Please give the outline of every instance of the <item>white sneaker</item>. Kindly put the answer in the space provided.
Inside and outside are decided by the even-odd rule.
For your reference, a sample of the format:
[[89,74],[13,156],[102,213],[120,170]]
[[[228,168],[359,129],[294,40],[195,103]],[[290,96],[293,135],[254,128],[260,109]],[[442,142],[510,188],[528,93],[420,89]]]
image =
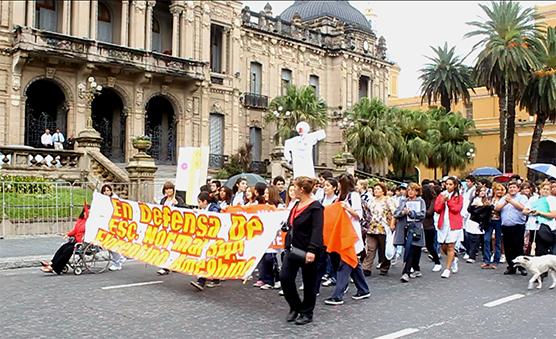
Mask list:
[[477,260],[473,259],[470,258],[466,260],[466,262],[472,264],[476,262],[476,261]]
[[400,279],[402,283],[406,283],[409,282],[410,278],[409,280],[409,275],[406,273],[404,273],[401,277]]
[[449,278],[450,276],[450,270],[446,269],[445,269],[441,275],[441,278]]
[[414,279],[415,278],[423,277],[422,276],[422,275],[420,271],[416,271],[414,272],[409,274],[409,277]]
[[506,258],[504,254],[502,254],[500,259],[500,263],[505,263],[506,262]]
[[281,287],[281,283],[280,281],[276,281],[273,287],[275,289],[280,289]]
[[110,264],[109,270],[112,271],[118,271],[122,269],[122,267],[121,266],[117,266],[113,264],[111,266]]
[[438,264],[438,265],[435,264],[432,269],[433,272],[439,272],[442,268],[442,266]]
[[303,284],[299,287],[299,291],[300,289],[301,291],[304,290],[304,285]]
[[463,257],[464,260],[466,260],[470,258],[468,254],[466,253]]
[[277,293],[281,296],[285,295],[284,294],[283,290],[281,290]]
[[381,263],[379,263],[376,267],[376,269],[380,269],[381,267]]
[[451,266],[451,269],[452,273],[457,273],[459,269],[458,268],[458,260],[459,262],[458,258],[454,258],[454,260]]

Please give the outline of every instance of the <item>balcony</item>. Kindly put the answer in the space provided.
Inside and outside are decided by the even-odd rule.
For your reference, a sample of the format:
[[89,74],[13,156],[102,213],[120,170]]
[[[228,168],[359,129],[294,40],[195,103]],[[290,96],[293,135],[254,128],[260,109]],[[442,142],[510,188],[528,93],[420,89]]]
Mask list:
[[259,94],[246,92],[246,93],[242,94],[244,95],[243,101],[243,105],[248,108],[261,109],[267,109],[268,107],[268,96],[261,95]]
[[110,65],[123,68],[129,71],[148,72],[200,80],[204,80],[204,70],[208,63],[200,61],[176,57],[154,52],[117,45],[88,39],[65,35],[53,32],[48,32],[32,28],[17,26],[14,32],[12,53],[25,52],[33,56],[43,56],[60,59],[65,61],[70,60],[76,62]]
[[268,160],[264,160],[266,161],[253,161],[250,163],[249,170],[252,173],[254,173],[262,175],[266,175],[267,173],[267,167],[269,163]]

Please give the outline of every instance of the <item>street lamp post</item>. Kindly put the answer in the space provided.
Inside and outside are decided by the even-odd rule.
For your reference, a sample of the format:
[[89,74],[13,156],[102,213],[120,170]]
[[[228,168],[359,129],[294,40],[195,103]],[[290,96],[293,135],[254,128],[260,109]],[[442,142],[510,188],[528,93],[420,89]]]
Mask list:
[[466,155],[471,163],[475,157],[475,152],[473,148],[470,148],[466,153]]
[[343,148],[344,152],[346,153],[348,152],[347,141],[347,133],[348,129],[353,128],[355,124],[355,122],[345,115],[344,117],[338,124],[340,129],[342,130],[343,142],[344,143]]
[[278,145],[276,146],[283,146],[283,140],[280,131],[286,120],[290,118],[292,113],[288,110],[284,111],[284,109],[282,106],[278,106],[276,110],[271,113],[276,117],[277,121],[277,130],[278,136],[277,141]]
[[78,84],[79,96],[86,101],[87,107],[87,117],[85,129],[79,132],[77,140],[79,147],[90,147],[99,148],[102,141],[102,139],[99,132],[94,129],[92,119],[92,103],[95,97],[99,95],[103,89],[101,85],[97,83],[95,77],[91,76],[84,82]]

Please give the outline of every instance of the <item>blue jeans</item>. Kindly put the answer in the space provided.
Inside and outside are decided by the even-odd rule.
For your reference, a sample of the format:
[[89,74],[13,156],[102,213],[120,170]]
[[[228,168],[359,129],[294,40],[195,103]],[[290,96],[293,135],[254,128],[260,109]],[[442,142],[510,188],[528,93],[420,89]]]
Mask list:
[[[489,264],[494,264],[498,265],[500,263],[502,234],[501,229],[501,220],[491,220],[488,228],[485,232],[484,237],[484,243],[483,262]],[[491,263],[491,242],[493,230],[495,233],[495,246],[494,259]]]
[[265,284],[274,285],[275,281],[274,268],[277,262],[276,253],[265,253],[260,262],[259,267],[259,280],[263,281]]
[[358,262],[355,268],[350,267],[349,265],[342,261],[340,263],[337,273],[337,280],[336,285],[331,297],[334,298],[343,299],[344,293],[349,283],[350,276],[353,280],[358,292],[362,294],[366,294],[370,292],[366,281],[363,272],[362,268],[361,263]]

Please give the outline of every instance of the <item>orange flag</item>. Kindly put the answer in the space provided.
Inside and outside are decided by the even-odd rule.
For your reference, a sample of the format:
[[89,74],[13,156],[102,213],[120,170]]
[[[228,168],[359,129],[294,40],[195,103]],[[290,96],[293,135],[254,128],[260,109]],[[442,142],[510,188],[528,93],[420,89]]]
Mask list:
[[355,244],[358,239],[350,219],[340,202],[337,202],[325,207],[324,212],[323,238],[324,244],[327,248],[327,252],[331,253],[334,252],[338,253],[343,261],[353,268],[357,266],[358,261],[357,254],[355,250]]

